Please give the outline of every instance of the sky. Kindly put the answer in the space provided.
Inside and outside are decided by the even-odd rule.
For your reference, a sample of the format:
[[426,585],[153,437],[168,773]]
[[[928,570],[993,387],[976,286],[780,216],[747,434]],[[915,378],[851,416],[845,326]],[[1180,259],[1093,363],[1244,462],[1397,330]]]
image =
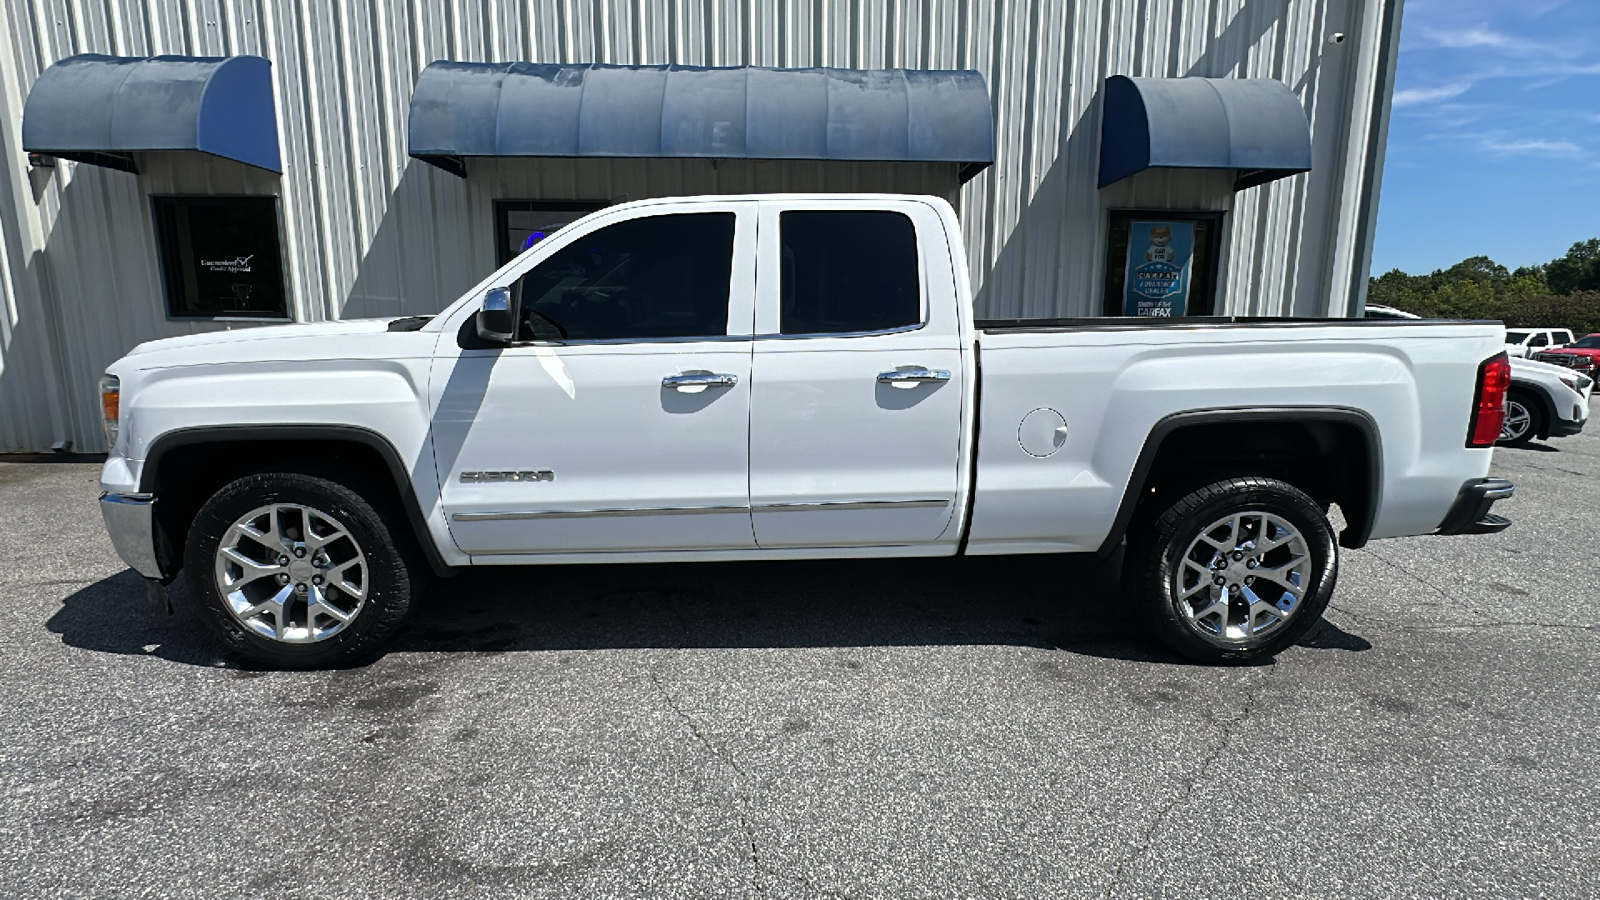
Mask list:
[[1418,275],[1484,254],[1509,267],[1542,263],[1564,254],[1573,242],[1600,236],[1600,0],[1405,0],[1396,86],[1373,261],[1374,275],[1396,268]]

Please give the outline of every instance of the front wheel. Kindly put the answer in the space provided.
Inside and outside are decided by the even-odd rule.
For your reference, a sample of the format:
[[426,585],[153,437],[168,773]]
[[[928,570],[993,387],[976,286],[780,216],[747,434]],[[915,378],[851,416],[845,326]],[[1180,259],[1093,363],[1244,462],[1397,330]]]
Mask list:
[[1333,530],[1322,509],[1304,493],[1283,481],[1259,477],[1240,477],[1214,483],[1186,495],[1157,517],[1150,532],[1133,539],[1130,557],[1133,596],[1159,640],[1190,659],[1213,664],[1239,664],[1272,656],[1297,642],[1318,620],[1330,601],[1337,577],[1337,550]]
[[329,479],[296,472],[268,472],[242,478],[225,486],[201,507],[189,532],[185,554],[185,574],[204,621],[234,652],[274,667],[298,669],[334,667],[364,662],[382,652],[404,621],[423,578],[401,536],[392,533],[371,503],[345,485]]
[[1520,394],[1514,393],[1507,397],[1505,404],[1505,415],[1498,443],[1503,446],[1522,446],[1531,441],[1543,427],[1542,412],[1539,407]]

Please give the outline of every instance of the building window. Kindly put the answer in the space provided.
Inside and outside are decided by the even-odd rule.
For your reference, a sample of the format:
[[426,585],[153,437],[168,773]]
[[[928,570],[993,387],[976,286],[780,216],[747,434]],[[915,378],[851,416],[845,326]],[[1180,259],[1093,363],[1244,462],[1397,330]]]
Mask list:
[[529,247],[563,227],[608,205],[598,201],[541,201],[499,200],[494,203],[496,226],[496,266],[503,266]]
[[1166,317],[1215,315],[1222,212],[1111,211],[1103,313],[1108,316],[1143,316]]
[[169,317],[290,319],[281,260],[276,197],[154,197],[153,204],[159,251]]
[[787,211],[780,214],[781,258],[781,333],[788,335],[882,331],[919,325],[922,320],[919,268],[914,223],[902,213],[885,211]]

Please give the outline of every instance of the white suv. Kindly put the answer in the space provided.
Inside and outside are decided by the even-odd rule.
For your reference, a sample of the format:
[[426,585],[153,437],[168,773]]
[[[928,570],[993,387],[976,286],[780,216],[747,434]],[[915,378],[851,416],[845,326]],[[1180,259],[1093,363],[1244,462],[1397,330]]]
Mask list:
[[1572,332],[1567,329],[1540,329],[1508,328],[1506,335],[1506,350],[1509,356],[1525,358],[1529,357],[1532,353],[1572,343],[1574,339]]

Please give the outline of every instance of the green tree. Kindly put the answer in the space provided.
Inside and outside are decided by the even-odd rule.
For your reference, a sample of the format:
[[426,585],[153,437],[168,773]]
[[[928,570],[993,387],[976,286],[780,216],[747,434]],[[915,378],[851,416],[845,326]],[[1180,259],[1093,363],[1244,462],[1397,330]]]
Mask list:
[[1470,257],[1452,266],[1423,275],[1411,275],[1397,269],[1370,279],[1368,304],[1389,305],[1421,316],[1501,320],[1512,326],[1569,328],[1580,334],[1600,332],[1600,238],[1574,244],[1566,255],[1543,266],[1530,266],[1511,271],[1486,256]]
[[1545,277],[1552,291],[1563,295],[1581,291],[1600,291],[1600,237],[1575,243],[1564,257],[1554,260],[1545,267]]

